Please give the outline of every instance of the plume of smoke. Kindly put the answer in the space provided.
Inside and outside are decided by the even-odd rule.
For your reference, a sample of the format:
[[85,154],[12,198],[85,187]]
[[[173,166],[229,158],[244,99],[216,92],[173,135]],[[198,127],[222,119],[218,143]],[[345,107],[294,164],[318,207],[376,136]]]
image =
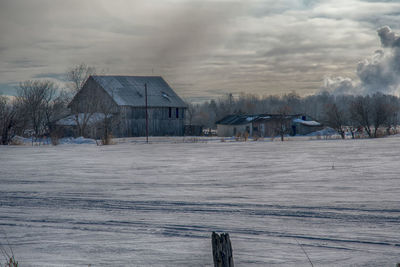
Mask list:
[[378,29],[378,31],[377,31],[381,41],[382,46],[385,47],[400,47],[400,37],[389,28],[391,27],[385,26],[381,27],[383,28]]
[[326,76],[324,80],[323,90],[330,92],[331,92],[336,95],[351,94],[355,94],[360,93],[360,88],[351,78],[338,76],[339,77],[330,77]]
[[336,95],[345,94],[372,94],[378,92],[386,94],[398,94],[400,91],[400,37],[387,26],[384,26],[377,31],[380,38],[382,49],[378,50],[370,57],[358,63],[357,68],[357,75],[360,80],[356,82],[349,78],[337,77],[333,78],[329,77],[325,78],[323,89],[331,92]]
[[243,5],[239,3],[209,2],[198,2],[194,5],[189,3],[180,5],[170,10],[170,14],[163,14],[163,22],[159,32],[156,36],[147,40],[147,44],[144,45],[152,51],[152,64],[157,67],[179,67],[182,62],[187,62],[187,60],[198,60],[204,58],[209,52],[217,46],[224,37],[226,28],[234,17],[241,13]]

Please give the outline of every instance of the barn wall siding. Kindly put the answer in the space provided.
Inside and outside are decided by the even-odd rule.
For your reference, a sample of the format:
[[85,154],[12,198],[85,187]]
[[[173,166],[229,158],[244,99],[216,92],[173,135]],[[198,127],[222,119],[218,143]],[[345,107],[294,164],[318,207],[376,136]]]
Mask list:
[[235,136],[239,134],[243,134],[246,132],[248,132],[251,136],[252,134],[252,124],[250,123],[242,125],[227,125],[217,124],[217,135],[221,137],[228,137]]
[[[184,119],[181,115],[181,112],[184,112],[184,109],[180,109],[179,114],[179,118],[176,118],[175,113],[175,109],[170,119],[169,117],[169,107],[163,108],[148,108],[149,136],[164,136],[168,135],[181,136],[184,134]],[[146,112],[145,108],[121,107],[120,112],[121,123],[120,124],[119,129],[115,129],[118,136],[122,136],[126,137],[131,136],[146,136],[146,121],[145,116]]]
[[77,113],[94,112],[102,112],[102,106],[114,106],[114,113],[118,113],[118,107],[112,99],[98,84],[93,81],[93,79],[89,78],[86,83],[82,90],[78,92],[69,105],[70,109],[73,114]]
[[[253,130],[254,128],[257,130],[254,130],[254,134],[261,137],[270,137],[274,136],[279,135],[279,129],[282,123],[278,120],[268,120],[266,121],[262,121],[253,123]],[[291,120],[286,120],[285,122],[285,126],[290,132],[291,126]]]

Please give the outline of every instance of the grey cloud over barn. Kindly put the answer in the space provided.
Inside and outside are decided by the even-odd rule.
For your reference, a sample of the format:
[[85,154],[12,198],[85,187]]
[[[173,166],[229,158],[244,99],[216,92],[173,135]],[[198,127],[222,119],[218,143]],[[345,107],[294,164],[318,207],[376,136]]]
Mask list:
[[[219,1],[175,0],[132,1],[124,0],[109,1],[105,0],[70,1],[52,0],[25,1],[19,0],[2,0],[0,6],[0,85],[38,78],[51,74],[51,78],[61,77],[69,67],[83,62],[107,70],[107,74],[124,75],[161,75],[167,79],[180,95],[188,99],[200,99],[216,97],[229,92],[234,93],[244,92],[262,94],[280,94],[295,90],[302,94],[313,93],[319,89],[326,75],[348,77],[355,81],[362,78],[364,83],[368,83],[364,74],[371,73],[378,77],[379,72],[391,86],[395,83],[382,66],[394,65],[387,50],[381,59],[377,56],[359,65],[359,71],[354,68],[355,64],[379,48],[380,37],[385,50],[398,43],[398,38],[393,32],[400,32],[400,3],[395,1],[333,0],[293,0],[271,1],[250,0],[246,1],[230,0]],[[393,31],[382,29],[378,37],[375,30],[383,25],[388,25]]]

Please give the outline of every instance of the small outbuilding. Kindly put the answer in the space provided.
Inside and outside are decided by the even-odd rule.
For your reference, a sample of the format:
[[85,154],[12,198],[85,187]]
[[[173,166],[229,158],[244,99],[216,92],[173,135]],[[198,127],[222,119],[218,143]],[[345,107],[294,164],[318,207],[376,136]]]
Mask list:
[[223,137],[231,136],[235,136],[239,134],[242,134],[246,132],[251,136],[253,135],[253,128],[252,121],[256,119],[257,117],[258,116],[248,115],[229,115],[216,122],[217,128],[217,135]]
[[250,136],[269,137],[279,135],[279,132],[283,130],[288,134],[293,135],[305,135],[322,129],[322,125],[308,116],[300,114],[291,115],[271,114],[259,114],[255,115],[229,115],[216,122],[217,126],[217,134],[222,137],[239,135],[247,132]]
[[294,135],[305,135],[309,134],[313,132],[319,131],[323,129],[322,124],[305,115],[302,115],[292,120],[292,130],[291,134]]

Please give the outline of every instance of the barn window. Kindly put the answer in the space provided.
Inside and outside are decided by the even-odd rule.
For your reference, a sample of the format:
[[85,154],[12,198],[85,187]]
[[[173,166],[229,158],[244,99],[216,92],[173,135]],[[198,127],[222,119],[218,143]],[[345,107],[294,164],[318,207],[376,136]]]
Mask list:
[[172,109],[173,108],[169,107],[169,118],[173,117],[172,116]]
[[176,108],[176,118],[179,118],[179,108]]

